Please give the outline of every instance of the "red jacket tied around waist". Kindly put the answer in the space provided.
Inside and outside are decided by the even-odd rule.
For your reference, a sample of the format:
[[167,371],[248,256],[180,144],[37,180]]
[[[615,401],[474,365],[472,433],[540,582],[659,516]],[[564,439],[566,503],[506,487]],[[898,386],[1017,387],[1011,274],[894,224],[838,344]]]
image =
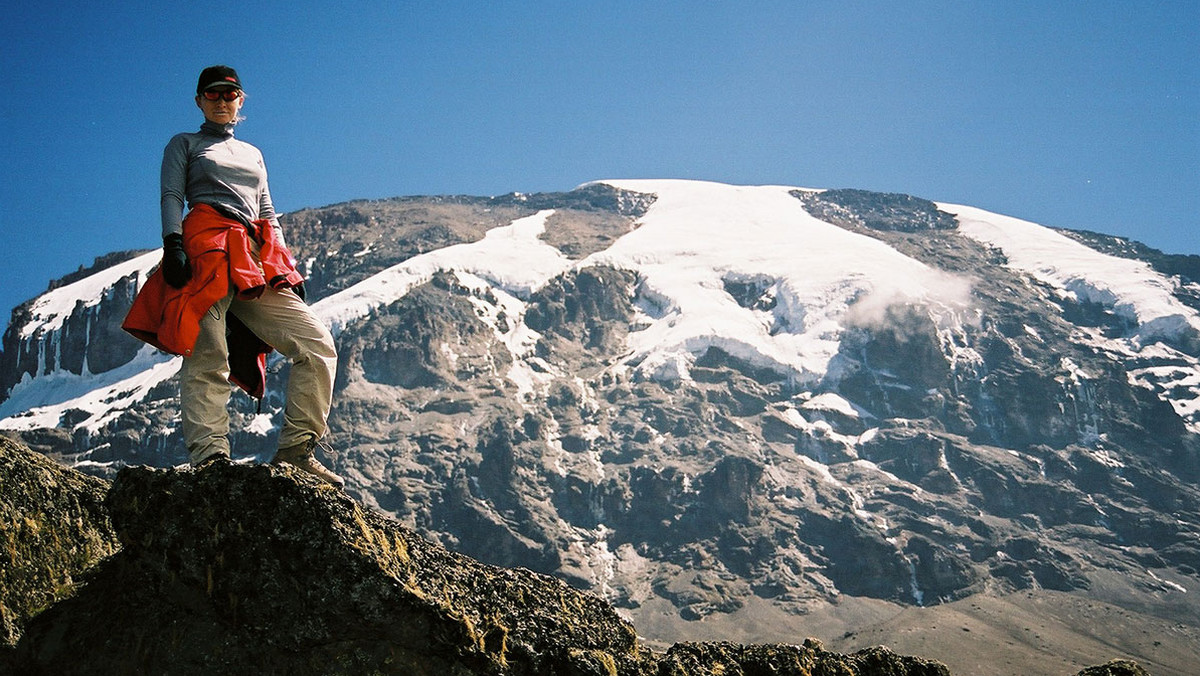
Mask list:
[[[183,224],[183,245],[192,269],[192,277],[182,289],[176,289],[167,284],[160,269],[155,270],[139,292],[121,327],[130,334],[166,352],[185,356],[190,355],[199,334],[199,322],[213,304],[227,296],[232,288],[241,300],[260,297],[267,285],[277,289],[291,288],[303,282],[290,252],[275,239],[274,228],[265,219],[250,223],[254,232],[240,221],[225,216],[209,205],[199,204],[189,212]],[[230,380],[255,396],[261,397],[265,357],[272,349],[229,315]],[[258,257],[254,256],[254,245],[259,245]]]

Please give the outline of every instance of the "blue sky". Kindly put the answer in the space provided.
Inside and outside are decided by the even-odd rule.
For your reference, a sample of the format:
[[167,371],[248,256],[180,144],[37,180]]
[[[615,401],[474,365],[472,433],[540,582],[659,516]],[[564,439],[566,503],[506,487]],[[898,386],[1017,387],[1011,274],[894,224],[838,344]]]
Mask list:
[[159,246],[158,171],[162,148],[172,134],[197,128],[203,119],[192,100],[198,70],[218,62],[237,67],[249,94],[238,136],[264,150],[277,209],[283,212],[355,199],[418,194],[490,194],[566,190],[589,180],[609,178],[694,178],[734,183],[863,188],[963,203],[1042,223],[1129,236],[1172,253],[1200,253],[1200,0],[1160,2],[887,1],[697,2],[207,2],[69,2],[47,0],[6,7],[0,55],[6,81],[0,101],[0,229],[0,313],[43,291],[47,282],[109,251]]

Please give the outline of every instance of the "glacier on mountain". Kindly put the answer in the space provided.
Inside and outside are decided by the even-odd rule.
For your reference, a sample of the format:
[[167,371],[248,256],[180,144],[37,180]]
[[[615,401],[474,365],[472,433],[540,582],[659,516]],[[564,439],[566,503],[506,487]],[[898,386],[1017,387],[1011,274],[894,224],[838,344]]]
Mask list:
[[1181,282],[1158,272],[1144,261],[1117,257],[1094,250],[1045,226],[963,205],[939,204],[940,208],[958,217],[960,233],[1001,250],[1007,259],[1007,265],[1027,273],[1075,301],[1102,306],[1123,320],[1129,328],[1122,336],[1109,336],[1095,330],[1082,332],[1083,340],[1126,364],[1131,384],[1150,390],[1170,404],[1194,433],[1200,430],[1200,315],[1175,297]]
[[75,374],[61,368],[34,378],[28,374],[16,384],[0,404],[0,429],[25,430],[59,427],[70,414],[75,415],[71,429],[96,430],[125,409],[141,400],[157,385],[178,373],[182,358],[164,354],[147,345],[127,364],[99,374]]
[[1144,261],[1116,257],[1099,252],[1044,226],[962,205],[938,204],[939,208],[958,217],[960,233],[1000,249],[1007,258],[1009,266],[1027,272],[1078,300],[1108,307],[1134,327],[1130,337],[1138,347],[1162,340],[1200,345],[1200,316],[1177,299],[1173,293],[1180,287],[1178,282],[1154,270]]

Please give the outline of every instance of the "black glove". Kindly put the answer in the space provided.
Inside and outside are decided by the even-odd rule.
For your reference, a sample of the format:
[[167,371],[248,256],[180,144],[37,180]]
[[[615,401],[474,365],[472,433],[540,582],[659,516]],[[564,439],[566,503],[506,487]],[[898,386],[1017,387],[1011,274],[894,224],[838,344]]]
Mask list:
[[183,288],[191,277],[192,273],[187,256],[183,248],[183,239],[181,234],[172,233],[163,237],[163,257],[161,265],[165,281],[171,286],[177,289]]
[[301,282],[291,287],[292,289],[299,297],[302,301],[306,301],[306,290],[303,282]]

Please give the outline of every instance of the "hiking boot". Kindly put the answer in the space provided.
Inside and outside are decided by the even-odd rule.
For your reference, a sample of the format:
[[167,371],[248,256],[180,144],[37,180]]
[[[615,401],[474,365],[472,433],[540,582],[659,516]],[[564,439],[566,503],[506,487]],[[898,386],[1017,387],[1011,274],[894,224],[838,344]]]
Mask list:
[[196,471],[220,465],[228,465],[233,463],[229,454],[222,451],[209,454],[198,461],[192,464],[192,469]]
[[313,450],[317,444],[315,437],[308,440],[285,448],[280,448],[270,462],[274,465],[287,463],[340,489],[344,488],[344,479],[333,472],[316,460]]

